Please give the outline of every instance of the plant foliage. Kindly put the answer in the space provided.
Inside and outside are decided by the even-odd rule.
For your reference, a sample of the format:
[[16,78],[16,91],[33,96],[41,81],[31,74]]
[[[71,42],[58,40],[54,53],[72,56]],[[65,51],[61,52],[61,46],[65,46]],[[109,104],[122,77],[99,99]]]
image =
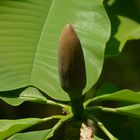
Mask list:
[[[113,113],[117,116],[121,115],[140,119],[140,92],[138,92],[127,89],[120,90],[111,84],[105,84],[97,90],[96,95],[84,101],[83,99],[71,101],[67,93],[61,88],[59,79],[57,57],[58,44],[62,30],[66,24],[71,24],[79,38],[82,46],[84,55],[86,68],[87,82],[85,89],[83,90],[83,94],[87,93],[95,84],[99,78],[103,66],[103,62],[106,57],[111,57],[120,53],[128,40],[136,39],[140,39],[140,12],[138,7],[137,9],[138,1],[128,0],[110,0],[106,1],[100,0],[52,0],[0,0],[0,99],[12,106],[17,106],[26,101],[53,105],[61,107],[66,114],[52,116],[44,118],[26,118],[13,120],[9,119],[0,119],[0,140],[28,140],[32,139],[37,140],[47,140],[52,137],[61,125],[65,122],[73,122],[77,123],[77,119],[81,124],[84,119],[90,119],[98,125],[98,126],[110,140],[118,140],[120,136],[115,136],[98,118],[96,115],[101,112],[106,113]],[[53,119],[58,119],[57,123],[51,128],[38,131],[34,131],[26,132],[26,128],[52,120]],[[80,119],[75,117],[75,112],[73,112],[72,104],[78,109],[79,102],[82,106],[84,106],[82,114]],[[105,140],[104,136],[95,133],[93,139],[96,140]],[[110,101],[119,103],[115,106],[108,106],[101,103]],[[69,101],[64,104],[64,101]],[[20,132],[24,130],[25,132]]]

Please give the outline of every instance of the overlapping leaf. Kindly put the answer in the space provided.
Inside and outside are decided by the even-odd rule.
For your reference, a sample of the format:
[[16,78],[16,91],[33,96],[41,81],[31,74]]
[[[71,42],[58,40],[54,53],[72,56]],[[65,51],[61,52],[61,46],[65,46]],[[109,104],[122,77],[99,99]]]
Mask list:
[[17,106],[21,104],[26,101],[29,101],[41,103],[46,103],[47,101],[47,99],[41,94],[39,90],[33,87],[29,87],[27,88],[22,92],[17,94],[15,90],[15,94],[14,95],[2,93],[0,95],[0,99],[1,99],[7,103],[13,106]]
[[107,9],[112,26],[112,34],[110,39],[107,45],[106,53],[106,57],[109,57],[114,55],[118,55],[122,50],[125,45],[125,43],[129,40],[140,39],[140,11],[138,7],[139,7],[139,1],[129,0],[113,0],[113,1],[107,8]]
[[96,96],[101,96],[102,95],[109,94],[119,91],[119,88],[111,83],[104,83],[97,91]]
[[52,129],[46,129],[48,130],[36,131],[24,133],[19,133],[14,135],[7,140],[33,140],[31,139],[36,140],[42,140],[50,133]]
[[[119,90],[116,87],[112,86],[111,86],[107,84],[108,85],[103,86],[98,92],[99,96],[94,97],[90,99],[89,99],[84,103],[86,107],[89,103],[93,102],[104,101],[114,101],[132,103],[130,104],[135,103],[140,103],[140,92],[136,92],[131,90],[126,89],[118,91],[116,90]],[[118,92],[111,93],[113,92],[111,91],[113,91],[117,91]],[[108,89],[109,87],[113,89]]]
[[[46,138],[48,134],[49,136],[49,133],[53,130],[51,129],[46,129],[48,130],[36,131],[24,133],[19,133],[14,135],[8,139],[6,140],[32,140],[30,139],[39,140],[44,140],[45,136]],[[93,140],[104,140],[100,138],[94,135],[94,136]]]
[[73,25],[81,41],[83,47],[85,58],[86,63],[87,81],[87,85],[84,91],[85,93],[96,82],[100,74],[102,67],[104,57],[104,53],[105,45],[109,37],[110,31],[110,25],[104,9],[102,4],[103,0],[93,0],[95,1],[87,0],[81,0],[77,1],[73,0],[25,0],[1,0],[0,3],[0,91],[3,91],[15,89],[32,85],[38,88],[50,96],[56,99],[61,100],[69,100],[68,95],[60,88],[58,75],[57,68],[57,50],[59,37],[62,30],[66,23],[70,23]]
[[43,122],[43,120],[38,118],[27,118],[27,119],[11,120],[0,120],[0,139],[2,140],[14,134],[15,133],[25,129],[32,126],[33,125],[37,124],[38,123]]
[[132,105],[124,107],[117,108],[114,110],[116,110],[118,114],[123,114],[128,116],[140,118],[140,104],[134,104],[136,105]]
[[122,101],[134,103],[140,103],[140,92],[130,91],[132,90],[123,89],[125,90],[121,90],[117,92],[103,95],[95,97],[93,100],[94,101],[98,101],[109,100],[118,101]]
[[95,106],[87,108],[87,111],[91,113],[93,113],[93,111],[97,110],[105,112],[113,113],[118,114],[123,114],[124,115],[133,117],[140,118],[140,104],[135,104],[131,105],[122,107],[112,108],[111,108],[100,106]]

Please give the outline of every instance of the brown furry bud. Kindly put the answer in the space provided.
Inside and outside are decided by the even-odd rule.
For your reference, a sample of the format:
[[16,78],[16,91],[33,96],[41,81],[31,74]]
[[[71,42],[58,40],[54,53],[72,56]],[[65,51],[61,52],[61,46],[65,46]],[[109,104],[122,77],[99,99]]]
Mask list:
[[[81,93],[84,88],[86,84],[86,77],[85,64],[84,57],[80,41],[76,33],[73,28],[70,24],[67,24],[64,28],[64,29],[61,35],[59,43],[58,56],[58,63],[60,79],[62,88],[69,94],[70,93],[78,94],[79,92],[81,95]],[[75,93],[76,91],[77,93]],[[75,96],[77,95],[73,95]],[[79,95],[77,96],[78,97]]]

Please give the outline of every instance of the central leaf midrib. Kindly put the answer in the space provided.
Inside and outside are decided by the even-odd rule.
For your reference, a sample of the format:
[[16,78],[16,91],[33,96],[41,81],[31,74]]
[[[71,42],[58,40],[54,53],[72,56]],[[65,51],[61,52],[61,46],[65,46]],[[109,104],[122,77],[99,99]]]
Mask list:
[[37,53],[39,49],[41,42],[43,38],[44,33],[48,22],[49,17],[54,5],[55,1],[56,0],[52,0],[52,4],[51,2],[50,7],[48,11],[49,11],[47,15],[43,26],[42,27],[42,28],[38,42],[34,57],[34,59],[31,71],[30,75],[29,84],[31,84],[32,78],[34,71],[35,64],[37,55],[39,53]]

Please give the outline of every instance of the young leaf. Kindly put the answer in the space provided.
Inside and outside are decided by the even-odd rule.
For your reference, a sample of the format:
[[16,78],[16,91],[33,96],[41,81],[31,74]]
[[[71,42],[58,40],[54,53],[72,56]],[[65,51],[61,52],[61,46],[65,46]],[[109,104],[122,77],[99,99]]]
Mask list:
[[140,103],[140,92],[136,92],[131,90],[123,89],[125,90],[121,90],[117,92],[113,93],[111,93],[107,94],[107,93],[104,95],[99,96],[89,99],[84,103],[86,107],[89,103],[93,102],[102,101],[109,101],[107,100],[114,101],[123,101],[133,103]]
[[16,134],[6,140],[43,140],[43,138],[44,138],[50,133],[52,129],[48,129],[46,130],[39,131],[35,131],[24,133],[20,133]]
[[38,118],[26,118],[26,119],[10,120],[0,120],[0,138],[1,140],[6,138],[14,134],[15,133],[25,129],[39,123],[43,122],[43,120]]
[[133,117],[140,118],[140,104],[133,104],[135,105],[131,105],[122,107],[115,108],[111,108],[100,106],[96,106],[88,107],[87,110],[88,112],[92,112],[93,114],[93,111],[97,110],[100,111],[112,113],[119,114],[121,114]]
[[107,94],[95,97],[96,98],[91,99],[93,102],[96,101],[113,100],[111,101],[122,101],[134,103],[140,103],[140,93],[138,92],[133,91],[125,89],[126,90],[121,90],[117,92],[109,94]]
[[97,91],[96,96],[100,96],[106,94],[107,94],[116,92],[120,89],[118,88],[114,85],[111,83],[106,83],[102,85]]
[[0,99],[1,99],[7,103],[13,106],[17,106],[21,104],[26,101],[39,102],[39,103],[44,102],[42,103],[47,102],[47,99],[41,94],[39,90],[33,87],[29,87],[27,88],[22,92],[19,94],[14,96],[10,94],[7,94],[9,95],[3,93],[1,94],[0,95]]
[[116,113],[123,114],[129,116],[140,118],[140,104],[134,104],[136,105],[132,105],[118,108],[114,109],[118,112]]
[[108,14],[111,21],[112,27],[112,34],[110,39],[108,43],[107,44],[106,51],[105,53],[106,57],[110,57],[116,55],[118,55],[122,50],[125,44],[128,40],[139,39],[140,39],[140,11],[138,11],[137,4],[135,4],[133,0],[116,0],[113,4],[107,7]]
[[74,27],[83,47],[85,58],[86,67],[87,75],[87,84],[84,93],[92,87],[98,79],[102,69],[104,56],[105,45],[110,35],[110,24],[107,16],[103,6],[103,0],[84,0],[77,0],[79,1],[72,0],[68,1],[64,0],[34,0],[4,0],[0,2],[0,45],[0,91],[4,91],[11,90],[23,87],[32,85],[36,87],[55,99],[67,101],[69,98],[67,94],[61,89],[58,76],[57,63],[57,55],[58,41],[62,30],[64,26],[68,23],[72,24]]

